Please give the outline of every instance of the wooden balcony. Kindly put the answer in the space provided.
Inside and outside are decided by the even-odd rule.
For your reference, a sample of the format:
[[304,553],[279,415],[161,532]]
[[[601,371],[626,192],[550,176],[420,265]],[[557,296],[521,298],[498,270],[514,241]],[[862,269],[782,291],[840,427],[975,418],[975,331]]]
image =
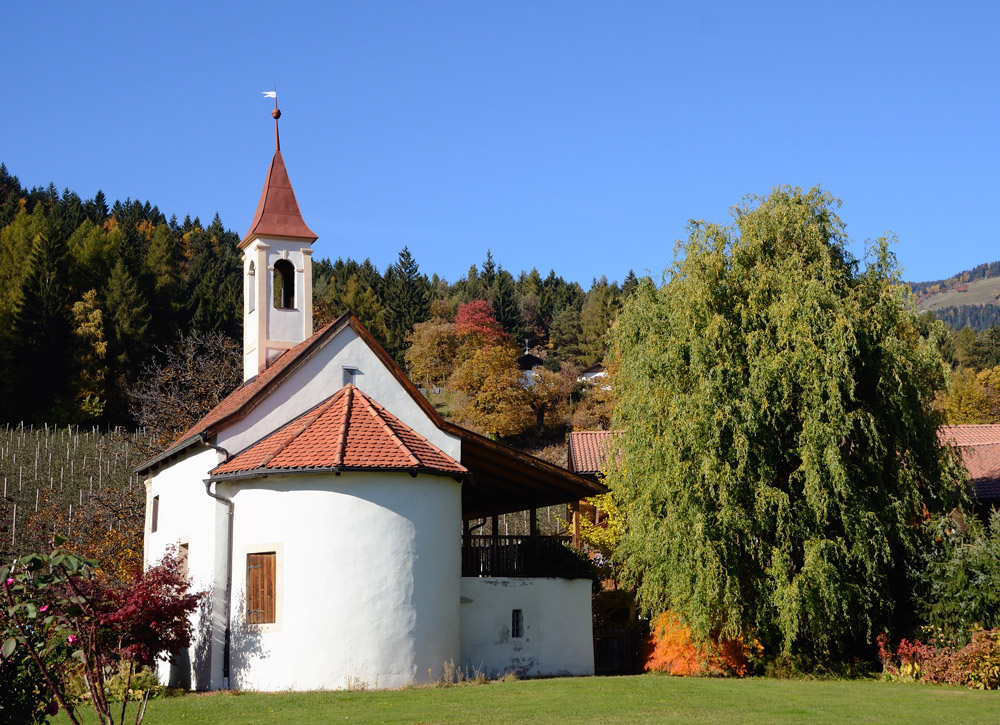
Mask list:
[[462,549],[462,577],[553,577],[578,578],[590,575],[586,561],[576,552],[566,547],[569,537],[543,536],[508,536],[464,535]]

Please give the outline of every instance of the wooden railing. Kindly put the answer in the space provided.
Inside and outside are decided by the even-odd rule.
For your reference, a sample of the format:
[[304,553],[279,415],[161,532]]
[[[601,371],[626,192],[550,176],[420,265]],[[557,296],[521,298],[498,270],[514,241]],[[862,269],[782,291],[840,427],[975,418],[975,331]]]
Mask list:
[[564,546],[569,537],[527,536],[498,536],[468,535],[463,537],[462,554],[462,576],[473,577],[579,577],[578,557]]

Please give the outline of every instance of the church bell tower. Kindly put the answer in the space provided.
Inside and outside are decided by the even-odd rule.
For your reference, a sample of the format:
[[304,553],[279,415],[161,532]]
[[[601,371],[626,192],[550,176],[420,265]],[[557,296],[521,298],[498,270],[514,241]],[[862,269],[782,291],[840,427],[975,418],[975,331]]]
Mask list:
[[276,101],[272,115],[275,121],[275,149],[253,221],[239,246],[243,253],[244,293],[244,382],[256,377],[283,352],[312,335],[312,294],[311,245],[318,237],[304,222],[281,155],[278,131],[278,120],[281,114]]

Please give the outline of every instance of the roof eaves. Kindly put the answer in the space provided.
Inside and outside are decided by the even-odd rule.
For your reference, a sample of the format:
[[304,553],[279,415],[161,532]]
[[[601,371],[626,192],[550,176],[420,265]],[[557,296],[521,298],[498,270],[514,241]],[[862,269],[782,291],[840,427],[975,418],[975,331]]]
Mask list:
[[191,446],[197,443],[207,443],[207,433],[202,432],[184,439],[176,443],[166,450],[141,464],[133,469],[133,472],[140,475],[150,470],[160,464],[178,455]]
[[421,474],[427,474],[453,478],[457,480],[465,480],[471,478],[471,474],[464,468],[460,471],[441,469],[421,464],[417,466],[394,466],[390,467],[364,466],[325,466],[281,468],[265,468],[259,467],[247,470],[220,474],[209,474],[208,480],[214,482],[288,475],[332,473],[338,475],[344,472],[385,472],[390,473],[403,472],[415,476]]
[[548,475],[555,475],[563,478],[567,478],[572,482],[590,489],[593,495],[607,493],[608,489],[604,485],[586,478],[577,473],[534,456],[529,455],[448,421],[442,420],[442,428],[473,444],[481,446],[494,452],[513,458],[524,465]]

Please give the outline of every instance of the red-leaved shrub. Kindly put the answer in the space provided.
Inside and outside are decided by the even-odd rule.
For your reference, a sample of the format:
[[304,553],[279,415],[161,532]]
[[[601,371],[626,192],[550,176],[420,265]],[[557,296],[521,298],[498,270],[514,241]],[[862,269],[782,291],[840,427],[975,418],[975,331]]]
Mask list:
[[937,684],[961,685],[975,689],[1000,689],[1000,629],[976,631],[965,647],[955,648],[932,639],[930,644],[902,639],[893,653],[887,635],[879,635],[877,642],[884,675],[888,678]]

